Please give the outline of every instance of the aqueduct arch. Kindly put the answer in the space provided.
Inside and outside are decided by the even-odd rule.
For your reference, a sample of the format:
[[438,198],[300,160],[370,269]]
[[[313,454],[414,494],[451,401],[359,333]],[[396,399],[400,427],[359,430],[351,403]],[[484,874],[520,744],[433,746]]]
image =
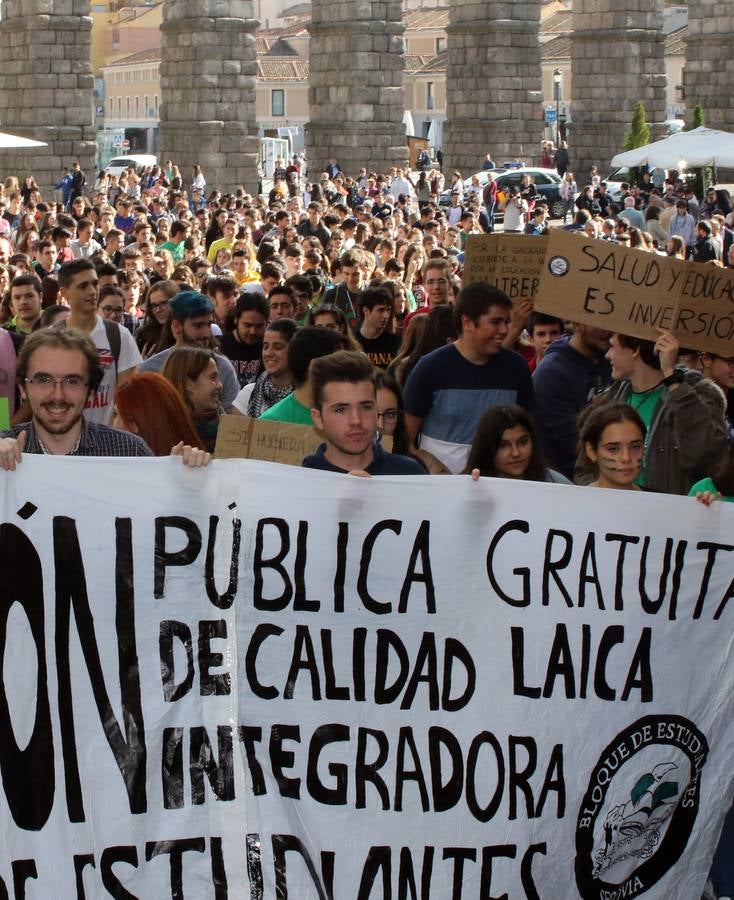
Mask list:
[[[227,190],[241,184],[254,188],[258,134],[255,122],[255,21],[252,0],[165,0],[162,31],[160,157],[176,159],[184,168],[201,161],[210,182]],[[334,155],[348,172],[363,164],[382,170],[405,159],[402,78],[403,32],[401,0],[312,0],[310,80],[311,121],[307,129],[307,146],[313,169]],[[541,73],[538,43],[540,0],[449,0],[447,111],[445,165],[471,172],[489,149],[497,158],[534,154],[542,135]],[[0,84],[3,129],[45,140],[50,147],[35,155],[4,155],[5,171],[22,173],[31,168],[43,188],[57,181],[59,166],[77,157],[89,173],[94,166],[93,80],[90,62],[91,24],[88,0],[3,0],[0,45],[4,71]],[[594,161],[605,166],[616,151],[636,100],[644,99],[650,120],[658,127],[665,119],[665,83],[662,30],[663,0],[574,0],[573,73],[573,167],[584,174]],[[726,56],[732,21],[712,0],[690,0],[689,37],[684,83],[687,104],[702,103],[713,126],[734,126]]]

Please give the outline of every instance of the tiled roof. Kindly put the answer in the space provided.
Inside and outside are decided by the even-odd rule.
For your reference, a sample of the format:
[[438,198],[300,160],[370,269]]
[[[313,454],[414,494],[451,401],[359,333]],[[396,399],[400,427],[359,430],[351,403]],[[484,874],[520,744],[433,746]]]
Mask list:
[[433,58],[429,55],[421,55],[409,54],[404,57],[404,70],[408,73],[416,73]]
[[[572,35],[560,35],[540,44],[542,61],[567,61],[571,59]],[[667,35],[665,42],[665,56],[685,55],[685,41],[688,31],[687,26]]]
[[259,36],[264,36],[267,38],[277,39],[283,37],[293,37],[307,34],[307,27],[310,22],[310,15],[299,17],[293,21],[279,28],[265,29],[260,29],[255,33]]
[[572,30],[572,24],[573,16],[571,11],[567,10],[561,10],[553,13],[541,22],[541,31],[545,34],[566,34]]
[[437,8],[408,10],[405,14],[403,20],[406,30],[411,31],[445,30],[449,23],[449,12],[448,7],[441,7]]
[[432,57],[420,68],[416,74],[428,75],[429,74],[446,74],[448,63],[448,55],[447,51],[444,51]]
[[309,77],[309,70],[308,61],[299,57],[274,57],[266,56],[258,59],[258,77],[264,81],[287,82],[285,81],[296,82],[307,81]]
[[135,53],[117,60],[105,67],[124,66],[149,63],[160,63],[162,56],[162,52],[161,47],[138,51]]
[[565,60],[570,60],[571,56],[571,38],[565,35],[561,35],[541,43],[540,47],[541,57],[542,61]]
[[547,20],[559,13],[565,13],[569,11],[571,5],[570,0],[542,0],[541,10],[540,14],[541,28],[543,28]]

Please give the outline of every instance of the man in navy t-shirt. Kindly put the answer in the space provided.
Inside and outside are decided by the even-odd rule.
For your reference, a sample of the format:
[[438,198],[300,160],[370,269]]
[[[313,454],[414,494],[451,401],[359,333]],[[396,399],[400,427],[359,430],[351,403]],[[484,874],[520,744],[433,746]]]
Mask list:
[[518,404],[531,412],[535,405],[533,385],[527,365],[521,356],[502,347],[508,332],[512,307],[511,299],[497,288],[483,282],[468,285],[459,294],[454,311],[459,336],[457,340],[428,354],[419,361],[408,377],[403,396],[407,429],[412,442],[426,450],[443,462],[452,473],[462,473],[481,415],[490,407],[502,404]]
[[316,452],[303,460],[303,466],[327,471],[365,475],[414,475],[426,473],[419,463],[409,457],[388,453],[375,441],[378,421],[374,369],[368,358],[360,353],[352,351],[339,351],[319,358],[310,363],[309,376],[313,400],[312,415],[314,426],[324,433],[325,442]]

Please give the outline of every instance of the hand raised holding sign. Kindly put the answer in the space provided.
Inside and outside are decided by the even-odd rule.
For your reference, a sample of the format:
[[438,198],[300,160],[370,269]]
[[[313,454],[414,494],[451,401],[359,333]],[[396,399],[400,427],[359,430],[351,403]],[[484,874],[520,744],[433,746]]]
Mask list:
[[22,461],[22,453],[28,434],[24,431],[19,434],[18,438],[8,438],[0,439],[0,468],[9,471],[15,470],[17,464]]
[[525,327],[528,317],[532,313],[534,306],[534,302],[532,298],[528,296],[521,296],[513,301],[509,330],[507,335],[503,342],[503,347],[507,349],[514,349],[517,342]]
[[657,328],[660,335],[655,343],[654,349],[659,358],[662,374],[666,378],[674,373],[677,363],[680,350],[680,344],[676,337],[670,332],[666,330]]

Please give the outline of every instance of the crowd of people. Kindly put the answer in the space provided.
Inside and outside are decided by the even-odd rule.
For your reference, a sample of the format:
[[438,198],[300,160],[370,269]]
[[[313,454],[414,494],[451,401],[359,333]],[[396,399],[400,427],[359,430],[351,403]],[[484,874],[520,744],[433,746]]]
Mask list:
[[[60,196],[43,198],[32,177],[6,180],[0,199],[0,466],[13,470],[25,453],[118,456],[177,455],[193,466],[208,464],[223,413],[317,427],[324,442],[302,465],[340,473],[371,475],[456,474],[695,496],[704,503],[734,499],[734,353],[693,352],[664,331],[654,343],[534,312],[530,297],[514,302],[489,283],[461,284],[467,237],[493,230],[499,210],[489,153],[482,166],[489,184],[451,174],[449,206],[440,204],[445,176],[425,162],[417,176],[403,169],[343,174],[336,160],[310,180],[301,157],[277,163],[272,191],[265,195],[210,190],[199,166],[187,183],[172,163],[115,177],[100,173],[90,188],[76,162],[58,184]],[[595,171],[579,191],[563,146],[563,195],[574,229],[594,239],[726,266],[734,265],[734,226],[727,193],[709,189],[700,202],[676,172],[659,179],[646,172],[614,203]],[[541,234],[548,228],[549,213],[529,179],[505,200],[505,230]]]
[[[532,414],[526,441],[546,460],[545,479],[606,484],[593,476],[579,420],[598,407],[623,404],[637,410],[646,433],[629,487],[681,494],[725,470],[734,429],[729,394],[734,384],[734,358],[683,349],[665,332],[655,344],[534,313],[529,297],[514,302],[488,285],[461,285],[466,238],[492,229],[487,190],[452,173],[449,207],[440,204],[435,170],[424,163],[418,175],[397,167],[385,173],[344,174],[334,159],[317,178],[307,178],[303,157],[277,161],[270,195],[208,191],[204,171],[196,166],[187,185],[173,163],[109,177],[102,170],[90,189],[77,162],[58,184],[59,197],[43,199],[33,178],[7,179],[0,197],[1,356],[5,427],[33,435],[34,382],[20,382],[14,371],[37,345],[64,330],[84,335],[96,346],[102,371],[98,384],[89,373],[82,424],[140,431],[139,418],[149,420],[143,443],[161,453],[180,443],[212,452],[221,414],[232,413],[302,424],[314,422],[311,364],[320,357],[343,351],[367,358],[376,374],[389,378],[395,414],[386,421],[376,395],[374,438],[398,432],[400,445],[424,473],[463,472],[480,447],[493,446],[496,406],[521,429],[520,409]],[[682,255],[701,259],[701,240],[713,244],[712,262],[728,262],[734,235],[726,192],[709,190],[700,204],[678,173],[668,173],[659,188],[647,171],[613,204],[596,173],[580,193],[568,168],[562,173],[576,210],[571,228],[591,237],[668,253],[673,241]],[[180,398],[168,424],[134,411],[172,385]],[[547,211],[537,198],[523,229],[531,235],[547,229]],[[40,405],[44,412],[68,410],[68,386]],[[559,167],[569,165],[568,150],[545,146]],[[469,468],[507,475],[491,459]],[[522,205],[533,190],[531,178],[517,192]],[[481,167],[491,180],[494,164],[488,153]]]

